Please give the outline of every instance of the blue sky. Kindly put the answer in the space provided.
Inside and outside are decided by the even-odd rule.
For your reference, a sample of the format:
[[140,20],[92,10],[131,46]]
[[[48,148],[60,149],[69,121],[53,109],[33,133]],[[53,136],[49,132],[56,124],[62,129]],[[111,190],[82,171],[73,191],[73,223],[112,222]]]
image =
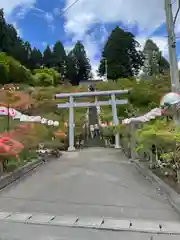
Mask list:
[[[164,55],[168,58],[167,43],[167,36],[165,24],[164,0],[125,0],[127,1],[121,0],[80,0],[62,15],[63,11],[75,1],[73,0],[0,0],[0,7],[4,8],[6,18],[8,22],[13,23],[22,38],[31,42],[31,44],[43,50],[46,45],[48,44],[52,46],[58,40],[62,41],[67,51],[71,49],[74,44],[77,40],[83,41],[89,58],[90,58],[94,72],[97,67],[100,56],[101,50],[108,35],[115,26],[118,25],[127,30],[131,31],[136,37],[143,48],[143,46],[147,38],[152,38],[160,48]],[[180,36],[180,18],[178,17],[176,27],[177,36]],[[180,52],[180,45],[178,40],[177,45],[177,56]],[[174,2],[173,7],[174,14],[175,13],[177,6]]]

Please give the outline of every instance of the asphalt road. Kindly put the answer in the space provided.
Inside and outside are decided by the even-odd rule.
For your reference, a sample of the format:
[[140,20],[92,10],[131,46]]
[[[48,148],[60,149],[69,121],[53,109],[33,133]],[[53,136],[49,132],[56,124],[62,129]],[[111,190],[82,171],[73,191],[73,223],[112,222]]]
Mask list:
[[[179,217],[175,210],[171,208],[165,196],[159,192],[158,187],[152,184],[141,176],[132,163],[127,160],[119,150],[98,148],[86,149],[80,152],[68,153],[58,160],[54,160],[38,168],[34,171],[30,175],[0,192],[0,211],[37,213],[57,215],[72,215],[88,217],[107,217],[127,219],[134,219],[175,221],[179,221]],[[68,228],[29,225],[10,223],[1,223],[0,226],[1,237],[7,237],[7,239],[38,239],[79,239],[134,239],[143,240],[150,239],[151,234],[119,232],[103,231],[83,229],[74,229]],[[162,236],[153,239],[175,239],[177,237],[167,238]],[[27,238],[23,237],[27,234]]]

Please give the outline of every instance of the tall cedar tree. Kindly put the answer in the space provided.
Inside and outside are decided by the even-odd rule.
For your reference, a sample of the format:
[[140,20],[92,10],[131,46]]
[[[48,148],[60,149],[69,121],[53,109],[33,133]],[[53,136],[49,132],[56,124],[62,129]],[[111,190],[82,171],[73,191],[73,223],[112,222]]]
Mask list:
[[74,85],[78,85],[80,81],[85,81],[89,79],[91,75],[91,66],[88,58],[87,57],[85,49],[83,45],[79,40],[75,45],[71,52],[69,54],[69,58],[71,58],[70,62],[72,63],[70,64],[75,66],[76,74],[76,76],[73,76],[73,79],[70,78],[70,79]]
[[55,67],[57,71],[61,73],[61,75],[65,77],[66,75],[66,65],[67,59],[65,50],[63,45],[61,41],[57,41],[54,46],[53,48],[52,55],[53,67]]
[[119,27],[116,27],[112,32],[109,37],[104,47],[102,54],[102,59],[99,66],[98,72],[100,76],[104,76],[105,72],[105,60],[106,58],[108,68],[107,69],[108,80],[109,79],[115,80],[119,78],[125,78],[134,76],[138,74],[139,70],[143,64],[143,57],[142,52],[137,50],[138,46],[139,48],[139,43],[133,38],[135,38],[133,34],[129,32],[126,32]]
[[76,60],[74,55],[72,51],[71,50],[67,56],[67,76],[66,74],[67,79],[69,79],[72,85],[77,85],[78,82],[77,75]]
[[29,54],[31,50],[30,44],[27,42],[22,41],[22,40],[18,35],[16,30],[13,25],[9,24],[6,23],[4,16],[3,9],[0,9],[0,51],[4,52],[18,60],[24,65],[28,67],[29,55]]
[[[148,39],[145,44],[143,51],[143,54],[148,56],[149,60],[149,74],[152,75],[160,73],[162,74],[168,71],[169,71],[170,66],[168,61],[163,57],[161,52],[157,45],[150,39]],[[154,64],[153,59],[153,52],[155,52],[155,58],[156,62]],[[144,66],[143,70],[146,75],[146,70],[145,66]]]
[[44,66],[49,68],[53,67],[53,55],[49,45],[47,45],[47,46],[43,53],[43,64]]
[[30,69],[36,69],[41,67],[43,63],[43,58],[42,54],[40,50],[34,47],[31,52],[30,54],[29,65]]

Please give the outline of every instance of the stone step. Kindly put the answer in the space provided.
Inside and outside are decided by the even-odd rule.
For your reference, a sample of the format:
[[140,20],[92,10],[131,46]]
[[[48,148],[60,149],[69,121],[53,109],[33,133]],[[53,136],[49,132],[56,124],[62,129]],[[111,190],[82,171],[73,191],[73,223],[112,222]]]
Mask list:
[[105,145],[104,141],[99,138],[100,137],[96,137],[94,138],[89,138],[89,139],[85,141],[84,146],[85,147],[104,147]]

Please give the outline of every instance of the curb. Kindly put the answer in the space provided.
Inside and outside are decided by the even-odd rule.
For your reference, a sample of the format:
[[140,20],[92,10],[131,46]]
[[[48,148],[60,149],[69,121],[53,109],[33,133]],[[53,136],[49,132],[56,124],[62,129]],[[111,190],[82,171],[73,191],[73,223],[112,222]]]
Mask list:
[[59,215],[34,213],[24,213],[0,212],[0,222],[7,223],[21,223],[31,225],[36,225],[46,226],[75,228],[84,229],[95,229],[101,231],[106,231],[133,232],[153,234],[159,235],[162,234],[163,236],[166,235],[180,236],[180,222],[164,222],[143,220],[137,219],[132,220],[126,219],[118,219],[98,217],[84,217],[72,215]]
[[39,159],[36,160],[25,165],[8,174],[4,176],[0,177],[0,190],[1,190],[17,180],[24,176],[28,173],[33,170],[39,166],[44,163],[44,162]]
[[180,195],[173,189],[168,185],[161,179],[156,175],[142,163],[138,160],[134,160],[136,161],[132,161],[132,162],[135,166],[138,171],[148,180],[153,184],[154,183],[158,186],[161,192],[165,194],[170,204],[177,212],[180,216]]

